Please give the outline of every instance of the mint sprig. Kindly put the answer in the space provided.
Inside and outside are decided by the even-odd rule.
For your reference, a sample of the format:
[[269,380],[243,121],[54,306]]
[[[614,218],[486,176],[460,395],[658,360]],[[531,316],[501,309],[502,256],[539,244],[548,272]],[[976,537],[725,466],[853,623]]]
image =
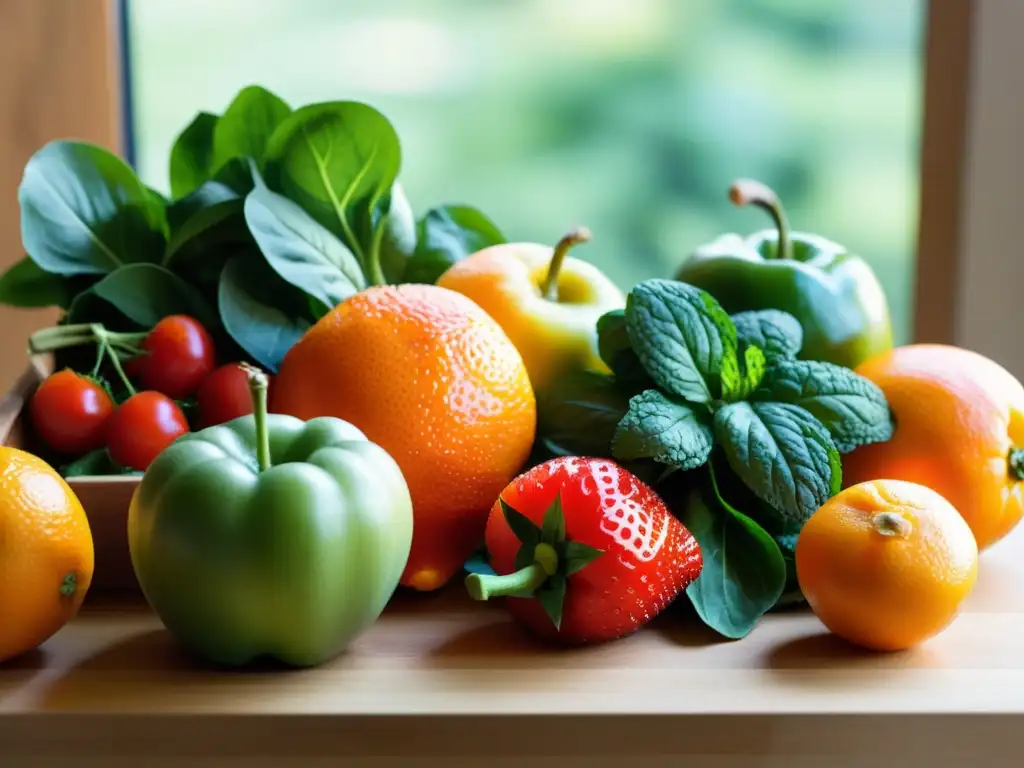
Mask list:
[[[851,370],[824,362],[797,360],[804,339],[799,321],[777,309],[728,314],[709,293],[682,282],[658,279],[639,283],[629,294],[625,309],[607,314],[598,325],[599,346],[616,382],[630,395],[629,406],[616,427],[611,446],[612,457],[623,461],[653,460],[671,472],[709,471],[712,455],[721,463],[714,489],[683,500],[675,513],[690,524],[711,563],[687,592],[705,623],[729,638],[743,636],[778,602],[786,582],[784,553],[774,535],[783,529],[793,538],[809,517],[842,486],[841,455],[861,445],[889,440],[895,426],[882,390]],[[724,500],[734,488],[752,504],[742,512]],[[728,559],[730,549],[743,551],[743,567]]]

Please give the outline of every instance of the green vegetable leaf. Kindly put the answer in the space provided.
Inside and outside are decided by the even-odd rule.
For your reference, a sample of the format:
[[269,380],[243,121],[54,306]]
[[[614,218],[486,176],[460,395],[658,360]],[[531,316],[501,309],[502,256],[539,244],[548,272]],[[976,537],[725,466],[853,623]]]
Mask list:
[[794,358],[802,348],[803,340],[803,330],[798,320],[790,314],[782,311],[770,309],[736,313],[730,316],[736,328],[738,338],[741,343],[758,347],[764,352],[765,358],[769,361],[779,358]]
[[541,541],[542,532],[533,522],[506,503],[503,498],[498,497],[505,521],[512,532],[525,547],[530,547],[532,562],[532,547]]
[[604,551],[576,541],[566,541],[564,545],[563,554],[565,561],[565,572],[567,576],[577,572],[581,570],[602,555]]
[[726,405],[716,412],[714,423],[715,436],[724,449],[729,464],[750,490],[777,510],[784,519],[803,523],[829,498],[839,490],[841,479],[839,454],[826,429],[807,410],[791,404],[767,402],[738,402]]
[[213,136],[218,116],[207,112],[199,112],[174,141],[170,155],[169,177],[172,197],[176,199],[184,197],[200,186],[209,178],[213,154]]
[[212,156],[210,167],[215,172],[231,159],[238,158],[253,158],[261,168],[265,150],[271,136],[277,127],[291,112],[290,106],[278,96],[263,87],[253,85],[240,90],[214,126],[212,134]]
[[545,513],[541,533],[541,541],[550,545],[555,546],[564,540],[566,535],[565,520],[561,502],[560,492],[555,498],[551,505]]
[[847,453],[860,445],[888,441],[893,435],[895,427],[893,418],[883,391],[871,381],[847,368],[826,362],[789,360],[780,360],[768,370],[756,395],[758,399],[788,403],[799,406],[809,412],[828,430],[840,453]]
[[709,412],[697,410],[666,396],[653,388],[633,397],[629,403],[629,410],[618,426],[612,444],[612,452],[615,459],[627,460],[647,458],[675,466],[685,471],[695,469],[706,462],[714,444]]
[[280,277],[331,307],[366,287],[366,282],[359,264],[346,246],[329,231],[293,202],[261,185],[257,185],[245,200],[244,213],[249,229],[267,261]]
[[706,404],[717,397],[723,360],[729,354],[735,354],[737,344],[735,328],[724,309],[706,292],[684,283],[654,278],[639,284],[628,294],[625,317],[632,347],[646,370],[661,390],[694,403]]
[[268,186],[296,203],[321,224],[345,242],[366,269],[371,269],[372,244],[359,239],[360,222],[370,222],[377,205],[393,187],[400,169],[401,153],[398,136],[388,119],[373,107],[357,102],[338,101],[305,106],[295,111],[280,123],[268,142],[265,153],[264,174]]
[[616,381],[624,390],[635,393],[652,387],[653,383],[633,349],[627,328],[624,309],[617,309],[604,313],[597,322],[598,348],[600,357],[613,373]]
[[381,202],[377,209],[372,223],[374,228],[381,227],[379,250],[379,258],[384,280],[390,284],[405,282],[405,276],[408,265],[415,253],[417,242],[417,223],[408,199],[401,184],[396,181],[391,191]]
[[556,573],[548,578],[536,593],[536,597],[557,630],[560,629],[566,592],[566,577],[561,573]]
[[133,322],[147,328],[151,327],[164,317],[175,314],[186,314],[195,318],[206,328],[211,330],[218,327],[216,314],[194,287],[168,269],[155,264],[129,264],[115,270],[94,285],[91,290],[98,296],[112,305]]
[[179,230],[192,218],[204,210],[223,202],[240,199],[240,195],[233,189],[220,181],[209,180],[184,197],[171,203],[167,210],[167,216],[171,234],[171,240],[174,240]]
[[756,346],[747,346],[744,350],[743,366],[735,354],[729,354],[724,358],[721,377],[722,385],[722,398],[727,402],[734,402],[748,398],[756,389],[763,379],[766,368],[766,360],[764,352]]
[[271,372],[276,372],[285,354],[312,325],[307,318],[308,306],[305,295],[281,279],[263,259],[251,259],[242,254],[230,258],[221,272],[218,290],[218,307],[224,328],[240,347]]
[[461,205],[447,205],[434,208],[427,212],[417,225],[417,243],[415,253],[407,266],[404,282],[433,284],[453,264],[486,247],[507,242],[504,234],[487,216],[473,207]]
[[95,476],[124,475],[141,475],[142,473],[120,465],[113,461],[106,449],[97,449],[84,455],[62,467],[60,473],[63,477],[68,478]]
[[550,386],[537,394],[537,438],[553,456],[608,455],[617,426],[629,409],[629,398],[618,389],[611,377],[590,371],[580,370],[570,372],[554,380]]
[[244,201],[236,197],[200,209],[179,227],[169,241],[163,262],[164,266],[184,277],[191,283],[203,286],[216,284],[226,261],[241,248],[247,247],[256,252],[255,242],[246,225],[243,211]]
[[163,205],[139,180],[129,166],[108,151],[90,144],[71,141],[53,141],[44,146],[27,163],[19,190],[22,240],[29,256],[44,271],[62,275],[104,274],[130,262],[158,261],[164,252],[166,223]]
[[71,277],[44,271],[32,260],[26,256],[11,266],[0,278],[0,304],[19,308],[68,307],[76,294],[87,287],[91,281],[89,277]]
[[748,635],[762,616],[776,604],[783,592],[786,582],[786,565],[781,551],[770,535],[749,517],[715,499],[708,504],[700,491],[694,490],[678,516],[698,541],[704,559],[701,574],[686,589],[687,596],[705,624],[727,638],[738,639]]

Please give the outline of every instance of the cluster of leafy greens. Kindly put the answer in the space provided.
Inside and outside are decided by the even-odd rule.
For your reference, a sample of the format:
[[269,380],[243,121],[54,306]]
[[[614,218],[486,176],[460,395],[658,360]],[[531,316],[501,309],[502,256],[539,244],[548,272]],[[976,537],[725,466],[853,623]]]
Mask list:
[[774,310],[744,312],[730,316],[708,293],[682,282],[656,279],[637,284],[629,294],[625,308],[604,315],[598,325],[600,352],[613,374],[584,373],[565,379],[540,407],[539,436],[549,454],[609,455],[630,468],[641,468],[702,546],[704,571],[686,592],[701,620],[727,638],[746,636],[765,612],[799,595],[792,561],[796,538],[804,522],[841,487],[841,455],[860,445],[891,439],[894,426],[887,401],[879,387],[849,369],[829,363],[797,359],[802,345],[801,325],[789,314]]
[[150,328],[165,315],[191,314],[211,330],[225,359],[245,359],[275,371],[293,342],[333,306],[367,285],[404,282],[433,282],[451,263],[482,247],[506,240],[496,225],[477,209],[462,205],[438,206],[417,220],[399,182],[401,152],[398,136],[386,117],[367,104],[350,101],[319,103],[294,109],[266,88],[250,86],[241,90],[221,115],[200,112],[177,138],[170,156],[170,199],[143,184],[128,165],[101,147],[74,141],[54,141],[44,146],[28,161],[19,190],[22,236],[27,255],[0,277],[0,303],[22,307],[61,307],[66,323],[99,322],[116,329]]

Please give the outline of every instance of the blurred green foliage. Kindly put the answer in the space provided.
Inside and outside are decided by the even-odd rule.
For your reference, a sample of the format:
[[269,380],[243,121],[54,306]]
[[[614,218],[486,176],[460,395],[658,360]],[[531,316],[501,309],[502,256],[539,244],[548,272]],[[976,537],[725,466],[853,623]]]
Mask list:
[[200,108],[219,112],[241,86],[256,82],[275,90],[295,105],[322,99],[360,99],[379,107],[394,122],[403,143],[403,180],[417,216],[439,202],[462,202],[481,207],[514,239],[552,242],[576,223],[590,226],[595,239],[576,254],[598,264],[625,288],[651,276],[668,276],[691,249],[724,231],[749,232],[770,224],[760,211],[732,208],[725,192],[735,176],[757,177],[781,194],[794,227],[824,234],[866,257],[879,273],[891,300],[897,343],[909,340],[917,204],[924,0],[385,0],[131,0],[129,8],[137,161],[145,181],[166,192],[168,150],[176,134]]

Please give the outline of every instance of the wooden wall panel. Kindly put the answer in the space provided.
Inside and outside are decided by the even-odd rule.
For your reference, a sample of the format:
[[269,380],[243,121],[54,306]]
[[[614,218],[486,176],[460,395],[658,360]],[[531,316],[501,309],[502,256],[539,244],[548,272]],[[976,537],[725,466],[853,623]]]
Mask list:
[[[25,163],[38,148],[53,138],[74,138],[90,141],[120,152],[122,145],[120,105],[119,56],[115,4],[109,0],[0,0],[0,270],[22,257],[17,190]],[[18,310],[0,306],[0,391],[5,391],[25,366],[25,339],[31,331],[54,321],[58,313],[46,310]]]

